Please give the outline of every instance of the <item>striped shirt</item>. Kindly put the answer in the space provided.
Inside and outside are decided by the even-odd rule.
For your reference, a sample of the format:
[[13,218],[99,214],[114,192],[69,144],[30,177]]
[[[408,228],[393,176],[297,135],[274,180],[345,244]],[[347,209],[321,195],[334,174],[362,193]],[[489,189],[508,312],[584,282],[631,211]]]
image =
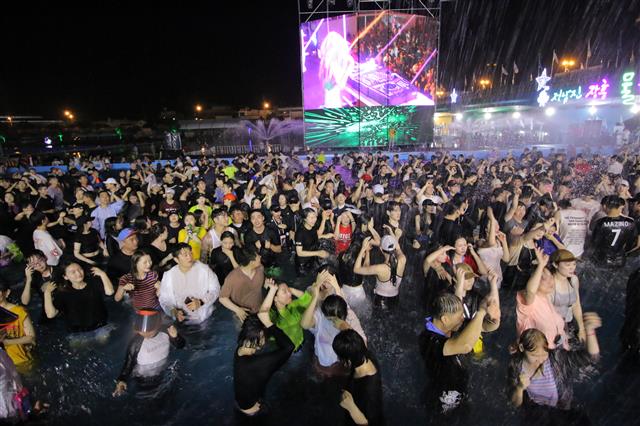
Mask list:
[[558,391],[553,370],[549,359],[543,363],[543,374],[535,377],[530,380],[530,384],[527,390],[528,395],[533,402],[539,405],[544,405],[554,407],[558,404]]
[[146,273],[144,279],[137,279],[130,273],[123,275],[119,281],[119,286],[124,286],[129,284],[133,284],[135,288],[131,291],[129,293],[131,297],[133,307],[137,310],[147,308],[160,309],[160,305],[158,299],[155,285],[159,280],[158,275],[154,270]]

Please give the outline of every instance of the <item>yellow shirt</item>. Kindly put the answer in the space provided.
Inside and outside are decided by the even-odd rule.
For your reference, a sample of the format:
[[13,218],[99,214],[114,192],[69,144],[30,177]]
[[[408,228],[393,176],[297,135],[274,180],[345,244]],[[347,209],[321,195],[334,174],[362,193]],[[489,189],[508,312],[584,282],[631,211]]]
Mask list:
[[[190,239],[188,243],[192,249],[193,259],[200,260],[201,242],[208,231],[204,228],[200,227],[196,227],[193,232],[199,239],[199,241]],[[178,236],[178,242],[186,242],[188,233],[186,229],[180,229]]]
[[[24,337],[26,335],[24,329],[24,322],[28,316],[26,309],[18,305],[14,305],[7,309],[17,315],[18,315],[18,319],[6,328],[7,335],[7,339],[12,339]],[[17,344],[12,344],[10,345],[5,345],[6,352],[15,364],[18,365],[30,361],[32,358],[30,351],[31,349],[31,345]]]

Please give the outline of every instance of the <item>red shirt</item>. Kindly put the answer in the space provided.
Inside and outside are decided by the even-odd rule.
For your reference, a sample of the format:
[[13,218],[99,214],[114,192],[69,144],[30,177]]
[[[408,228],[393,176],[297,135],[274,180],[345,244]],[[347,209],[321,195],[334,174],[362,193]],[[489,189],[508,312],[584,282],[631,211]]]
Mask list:
[[335,242],[336,249],[336,254],[339,254],[347,250],[350,245],[352,238],[353,231],[351,225],[345,225],[339,224],[338,229],[338,235],[336,235],[336,244]]

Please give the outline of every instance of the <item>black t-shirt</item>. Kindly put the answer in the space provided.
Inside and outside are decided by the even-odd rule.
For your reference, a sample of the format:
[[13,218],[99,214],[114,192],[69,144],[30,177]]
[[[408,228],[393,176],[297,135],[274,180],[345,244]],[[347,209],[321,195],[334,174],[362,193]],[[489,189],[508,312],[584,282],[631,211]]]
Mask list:
[[427,405],[436,409],[441,413],[454,409],[461,404],[467,391],[468,373],[460,355],[447,356],[443,355],[443,349],[448,337],[429,330],[424,330],[420,336],[420,349],[429,381],[427,388]]
[[83,289],[79,290],[70,287],[67,289],[56,291],[53,296],[53,302],[55,307],[63,316],[68,328],[72,332],[81,332],[94,330],[106,324],[107,320],[107,311],[103,299],[103,285],[101,281],[88,276],[85,281],[86,285]]
[[167,224],[167,231],[168,233],[167,242],[171,244],[177,244],[178,242],[178,238],[179,232],[182,228],[183,227],[179,226],[175,228],[172,227]]
[[117,251],[109,260],[107,266],[107,272],[112,281],[117,282],[118,279],[124,275],[130,272],[131,268],[131,256],[125,255],[121,250],[117,250]]
[[[297,231],[295,235],[295,242],[296,247],[301,247],[305,251],[313,251],[318,250],[318,241],[317,228],[315,227],[310,230],[303,226],[301,226]],[[312,266],[316,260],[316,256],[308,257],[302,257],[296,256],[296,261],[299,266],[306,269]]]
[[634,221],[630,218],[623,216],[617,217],[604,217],[598,220],[594,227],[592,237],[592,245],[594,248],[594,261],[601,263],[605,263],[614,266],[622,266],[625,262],[625,252],[634,247],[638,234]]
[[[376,374],[359,378],[352,378],[348,384],[346,389],[350,392],[356,405],[366,418],[369,426],[384,425],[385,423],[383,411],[383,401],[381,375],[378,364],[375,360],[372,360],[377,370]],[[348,411],[346,414],[346,424],[351,425],[355,425]]]
[[244,245],[244,241],[245,235],[250,229],[250,225],[245,221],[244,221],[240,224],[238,224],[232,223],[228,226],[232,228],[237,232],[239,240],[243,242]]
[[250,408],[263,397],[269,380],[274,373],[288,360],[294,348],[293,344],[283,331],[273,325],[265,331],[266,337],[273,337],[277,346],[276,350],[268,351],[262,350],[253,355],[239,356],[236,351],[234,355],[234,382],[235,398],[237,403],[240,408],[245,410]]
[[80,243],[80,254],[87,254],[96,252],[99,248],[99,243],[100,241],[98,232],[92,227],[87,234],[76,233],[74,237],[74,243]]
[[51,210],[54,210],[55,207],[53,199],[47,195],[48,196],[42,197],[38,196],[34,198],[33,203],[34,209],[43,212]]
[[244,241],[245,246],[256,247],[256,242],[259,241],[261,246],[259,252],[262,258],[262,262],[265,267],[272,266],[275,260],[275,254],[272,250],[265,247],[265,244],[268,240],[272,246],[281,246],[280,238],[276,231],[266,226],[261,234],[256,233],[253,229],[250,230],[245,234]]
[[[288,244],[288,238],[290,227],[283,219],[281,223],[276,223],[276,221],[272,218],[270,222],[266,225],[279,237],[280,244],[283,248],[283,253]],[[283,224],[283,227],[279,226]]]
[[[222,247],[218,247],[213,249],[210,256],[209,263],[210,267],[215,273],[218,278],[218,282],[224,282],[226,277],[234,268],[230,258],[222,251]],[[240,249],[235,246],[232,249],[235,258],[237,259]]]

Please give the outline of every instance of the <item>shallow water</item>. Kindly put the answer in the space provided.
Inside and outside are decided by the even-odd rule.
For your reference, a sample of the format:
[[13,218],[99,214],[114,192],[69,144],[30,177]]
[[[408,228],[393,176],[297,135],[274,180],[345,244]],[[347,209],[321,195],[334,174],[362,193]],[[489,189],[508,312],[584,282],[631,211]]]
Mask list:
[[[232,364],[238,326],[231,313],[220,305],[203,328],[181,330],[187,341],[186,349],[172,351],[170,365],[158,391],[140,391],[132,379],[126,396],[115,399],[111,395],[123,361],[127,342],[131,334],[129,322],[131,309],[128,305],[109,302],[110,321],[116,326],[106,344],[93,344],[82,347],[71,347],[61,320],[47,326],[37,325],[38,340],[36,364],[25,380],[37,398],[51,403],[52,407],[42,424],[168,424],[205,424],[227,425],[243,424],[234,411]],[[597,270],[587,262],[579,264],[582,304],[585,311],[595,310],[602,316],[604,324],[598,331],[602,354],[600,373],[594,379],[575,387],[575,401],[583,407],[594,425],[640,424],[640,406],[637,402],[640,391],[640,374],[637,366],[622,367],[618,334],[623,321],[625,288],[629,272],[640,264],[639,259],[631,259],[625,270],[605,271]],[[423,313],[419,306],[420,260],[410,258],[402,285],[400,304],[395,312],[380,312],[365,306],[358,313],[372,350],[379,360],[383,377],[385,412],[388,425],[426,424],[430,418],[422,402],[425,379],[416,339],[423,326]],[[272,411],[264,425],[333,425],[342,423],[344,412],[338,405],[339,383],[319,382],[311,375],[310,360],[313,351],[312,338],[309,334],[303,347],[271,380],[266,397]],[[485,336],[485,358],[471,361],[470,418],[477,425],[516,425],[518,417],[509,406],[504,387],[509,356],[507,348],[515,337],[514,294],[503,292],[501,296],[503,318],[500,330]],[[36,322],[41,308],[35,305],[29,307]],[[292,276],[291,267],[286,267],[286,276]],[[367,286],[370,301],[372,286]]]

